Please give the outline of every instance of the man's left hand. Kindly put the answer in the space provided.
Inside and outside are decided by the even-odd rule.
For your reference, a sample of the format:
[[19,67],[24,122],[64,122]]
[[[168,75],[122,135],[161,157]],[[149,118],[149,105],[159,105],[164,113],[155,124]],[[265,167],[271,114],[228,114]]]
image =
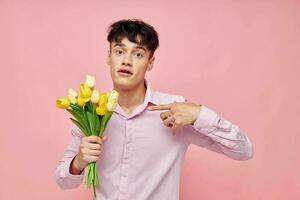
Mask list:
[[160,116],[165,126],[172,128],[173,135],[176,135],[175,134],[177,127],[187,125],[193,125],[200,113],[201,109],[201,105],[196,104],[188,102],[173,102],[175,103],[168,104],[164,104],[152,106],[151,106],[147,109],[151,111],[160,110],[166,110],[160,114]]

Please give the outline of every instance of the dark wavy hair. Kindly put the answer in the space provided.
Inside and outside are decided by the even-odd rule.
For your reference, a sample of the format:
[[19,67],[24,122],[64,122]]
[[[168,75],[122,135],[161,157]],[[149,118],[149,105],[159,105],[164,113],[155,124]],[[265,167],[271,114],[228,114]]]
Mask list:
[[159,44],[158,34],[154,28],[150,25],[143,21],[138,19],[124,19],[116,22],[110,25],[108,29],[108,34],[107,39],[110,43],[115,42],[121,42],[121,41],[125,36],[129,41],[139,44],[137,45],[145,46],[150,52],[150,59],[154,54],[155,50],[158,48]]

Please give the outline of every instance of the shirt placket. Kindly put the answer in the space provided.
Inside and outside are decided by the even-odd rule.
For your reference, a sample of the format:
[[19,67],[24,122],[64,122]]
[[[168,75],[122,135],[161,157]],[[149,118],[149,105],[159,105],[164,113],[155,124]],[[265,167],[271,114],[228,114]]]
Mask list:
[[129,188],[129,184],[130,176],[129,178],[130,168],[130,163],[131,143],[132,128],[131,126],[133,122],[133,118],[140,114],[145,108],[148,103],[147,101],[146,105],[144,104],[138,106],[131,116],[126,116],[125,113],[121,110],[119,106],[117,107],[117,111],[120,115],[125,121],[125,138],[124,143],[123,154],[121,159],[120,180],[120,185],[119,187],[120,191],[119,200],[127,200]]
[[126,119],[125,120],[125,140],[123,154],[121,161],[120,183],[120,193],[119,200],[126,200],[128,195],[129,178],[130,160],[130,142],[131,144],[130,137],[130,120]]

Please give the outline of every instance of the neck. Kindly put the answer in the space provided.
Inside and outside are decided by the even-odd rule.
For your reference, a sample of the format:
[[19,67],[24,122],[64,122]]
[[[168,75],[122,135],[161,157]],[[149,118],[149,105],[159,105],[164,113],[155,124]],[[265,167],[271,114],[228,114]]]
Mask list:
[[115,87],[114,88],[117,92],[118,90],[119,95],[118,102],[121,108],[128,110],[129,109],[133,109],[144,102],[146,91],[145,83],[143,81],[143,84],[138,84],[138,86],[129,90],[119,89],[121,88]]

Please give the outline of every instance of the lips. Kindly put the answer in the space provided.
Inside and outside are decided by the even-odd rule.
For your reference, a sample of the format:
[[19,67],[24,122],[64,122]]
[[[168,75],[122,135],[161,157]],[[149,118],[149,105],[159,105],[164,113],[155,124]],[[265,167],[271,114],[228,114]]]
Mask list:
[[119,72],[119,73],[131,75],[133,74],[131,70],[127,69],[123,69],[123,68],[117,71]]

